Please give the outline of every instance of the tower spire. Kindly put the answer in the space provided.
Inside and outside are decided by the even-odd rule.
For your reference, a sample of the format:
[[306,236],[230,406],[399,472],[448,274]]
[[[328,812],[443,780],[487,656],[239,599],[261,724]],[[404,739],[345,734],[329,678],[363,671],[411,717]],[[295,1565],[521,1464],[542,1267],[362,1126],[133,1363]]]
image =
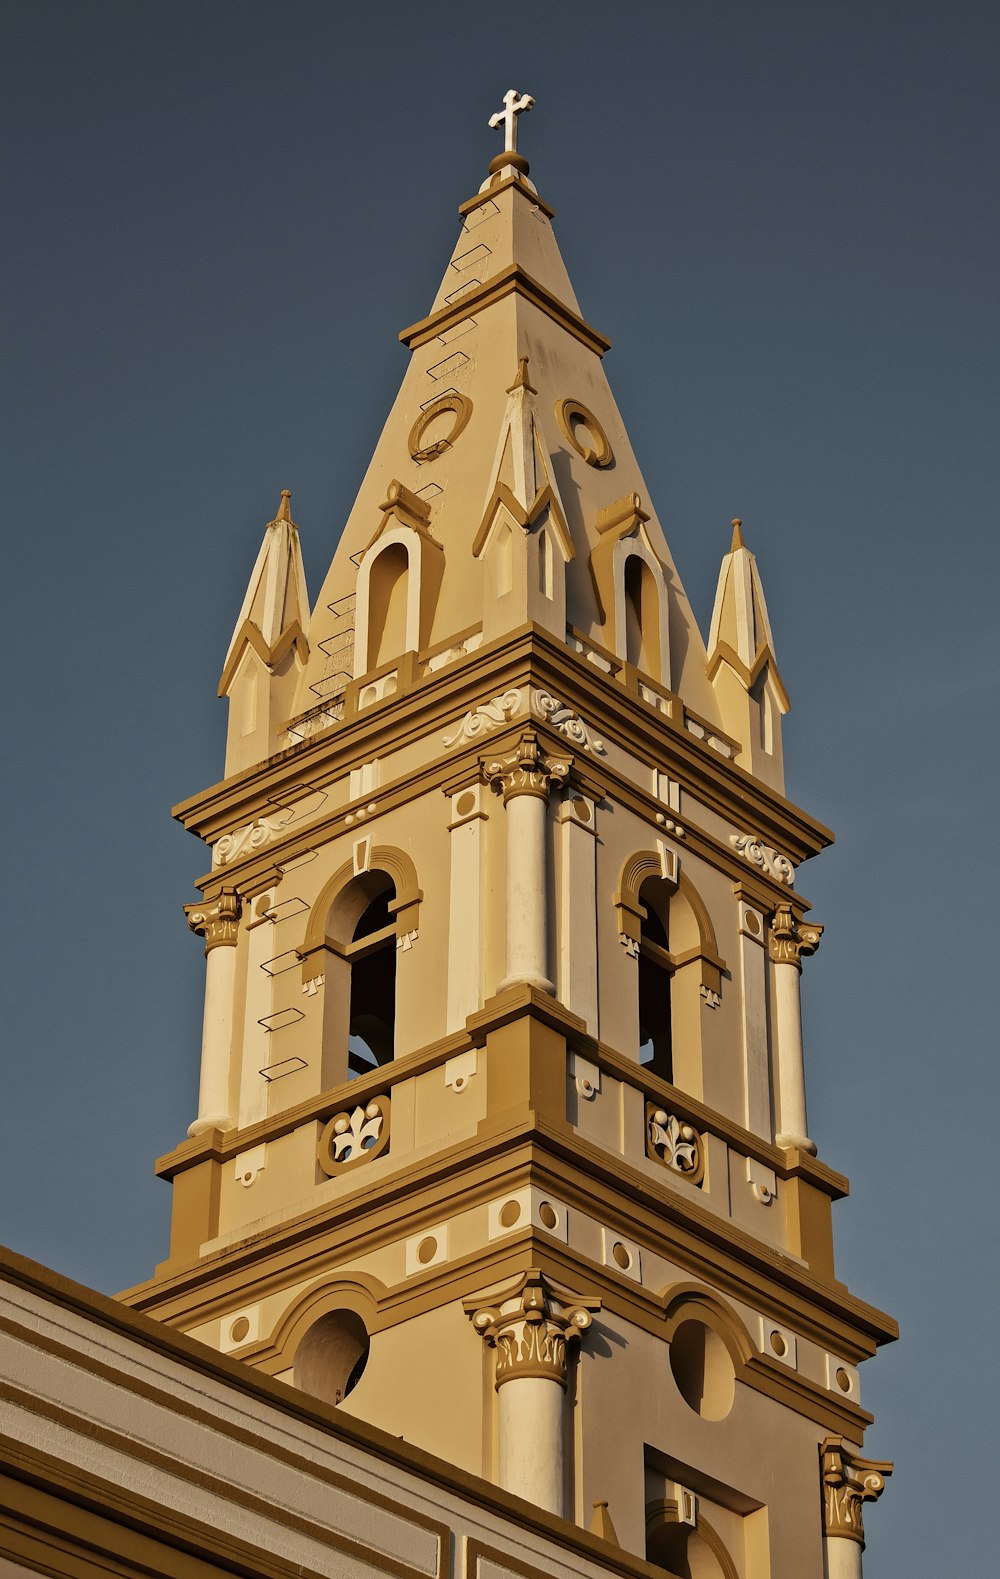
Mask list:
[[709,637],[707,670],[721,710],[723,725],[741,744],[740,763],[777,789],[783,789],[780,719],[791,706],[777,667],[772,634],[762,584],[754,556],[745,545],[742,519],[733,518],[730,549],[722,560]]
[[268,523],[226,657],[218,691],[230,701],[226,769],[227,774],[267,759],[279,746],[279,733],[290,712],[297,679],[309,656],[309,604],[297,525],[290,514],[291,490],[282,490],[276,517]]

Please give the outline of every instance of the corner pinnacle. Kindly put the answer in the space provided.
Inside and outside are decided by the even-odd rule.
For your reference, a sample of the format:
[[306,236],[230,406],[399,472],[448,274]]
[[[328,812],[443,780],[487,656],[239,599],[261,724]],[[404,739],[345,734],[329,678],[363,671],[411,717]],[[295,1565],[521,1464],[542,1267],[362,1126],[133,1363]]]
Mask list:
[[518,359],[518,366],[514,381],[507,389],[507,393],[512,393],[517,389],[522,388],[531,393],[537,393],[536,389],[530,383],[528,372],[529,357],[523,356]]
[[740,548],[744,548],[745,544],[742,532],[742,519],[735,518],[730,522],[733,529],[730,552],[734,552]]

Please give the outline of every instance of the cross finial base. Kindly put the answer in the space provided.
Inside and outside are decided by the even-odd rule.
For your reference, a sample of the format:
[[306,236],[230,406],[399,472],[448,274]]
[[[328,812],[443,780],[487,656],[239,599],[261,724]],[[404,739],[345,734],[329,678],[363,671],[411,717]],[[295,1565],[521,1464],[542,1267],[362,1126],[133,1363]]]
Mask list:
[[509,166],[522,175],[527,175],[530,167],[526,158],[515,150],[505,150],[490,161],[488,168],[488,173],[493,176]]

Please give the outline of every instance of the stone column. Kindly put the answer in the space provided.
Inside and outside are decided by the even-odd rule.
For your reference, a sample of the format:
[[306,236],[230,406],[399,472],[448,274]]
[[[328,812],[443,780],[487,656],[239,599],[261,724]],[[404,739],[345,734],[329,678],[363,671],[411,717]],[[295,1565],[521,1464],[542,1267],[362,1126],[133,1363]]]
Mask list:
[[769,941],[770,957],[774,965],[778,1088],[778,1144],[786,1148],[794,1147],[815,1154],[816,1146],[808,1136],[804,1071],[800,992],[801,958],[816,952],[823,930],[822,926],[798,921],[790,904],[779,904],[772,920]]
[[893,1467],[891,1463],[867,1460],[853,1455],[845,1446],[842,1439],[830,1437],[820,1447],[827,1573],[828,1579],[862,1579],[862,1554],[865,1546],[862,1513],[864,1502],[877,1500]]
[[499,1483],[501,1487],[559,1516],[565,1516],[566,1454],[565,1448],[564,1401],[571,1350],[592,1324],[592,1312],[600,1308],[600,1300],[557,1300],[539,1270],[526,1272],[517,1289],[496,1308],[478,1309],[473,1316],[474,1327],[496,1352],[495,1384],[499,1409]]
[[234,890],[225,890],[214,900],[184,907],[192,931],[205,938],[206,974],[198,1116],[189,1127],[189,1135],[194,1136],[213,1128],[227,1129],[233,1126],[229,1094],[231,1048],[233,1025],[236,949],[241,902]]
[[533,732],[522,735],[514,752],[502,758],[482,761],[483,777],[497,793],[502,794],[507,817],[505,977],[498,990],[526,983],[551,994],[555,990],[547,974],[547,926],[546,835],[547,803],[550,786],[566,779],[573,759],[545,756]]

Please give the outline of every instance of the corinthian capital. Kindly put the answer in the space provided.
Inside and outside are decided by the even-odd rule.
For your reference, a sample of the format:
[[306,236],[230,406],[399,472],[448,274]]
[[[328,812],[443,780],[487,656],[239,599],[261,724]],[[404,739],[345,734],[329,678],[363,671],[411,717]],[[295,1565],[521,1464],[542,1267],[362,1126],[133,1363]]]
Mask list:
[[863,1505],[866,1501],[875,1501],[881,1494],[893,1467],[891,1463],[868,1460],[853,1455],[845,1447],[842,1439],[830,1437],[821,1444],[821,1470],[824,1504],[824,1529],[827,1537],[842,1537],[856,1541],[864,1548]]
[[184,906],[190,929],[205,939],[205,955],[219,945],[236,946],[241,905],[238,894],[233,890],[224,890],[213,900]]
[[797,919],[791,905],[779,904],[774,914],[770,929],[769,944],[770,957],[776,963],[791,964],[801,971],[801,958],[815,953],[818,948],[824,927],[816,923],[806,923]]
[[497,1388],[509,1381],[527,1377],[539,1377],[556,1381],[566,1387],[570,1351],[592,1324],[592,1313],[601,1307],[598,1299],[557,1299],[543,1275],[535,1269],[524,1274],[516,1289],[496,1307],[475,1309],[472,1315],[473,1325],[487,1343],[497,1351],[495,1384]]
[[547,799],[551,785],[565,780],[572,765],[572,757],[563,758],[546,755],[542,750],[534,733],[525,733],[520,738],[514,751],[509,755],[493,759],[481,759],[483,778],[495,791],[503,795],[504,804],[516,796],[527,795]]

